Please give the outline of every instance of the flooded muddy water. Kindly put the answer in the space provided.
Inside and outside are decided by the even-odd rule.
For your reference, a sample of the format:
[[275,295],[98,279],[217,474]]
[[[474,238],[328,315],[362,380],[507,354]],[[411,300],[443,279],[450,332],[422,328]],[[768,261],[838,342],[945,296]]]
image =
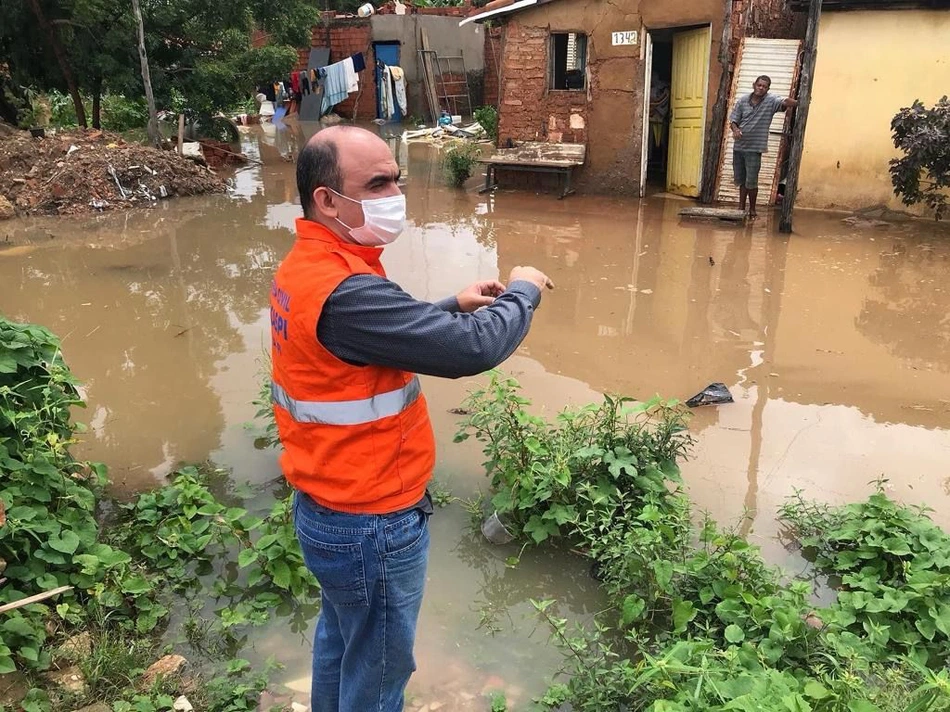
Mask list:
[[[773,562],[795,563],[777,541],[776,507],[797,488],[814,498],[840,502],[865,497],[879,477],[900,500],[931,507],[940,525],[950,524],[950,231],[919,221],[869,229],[848,226],[839,215],[798,212],[794,236],[780,236],[770,218],[745,227],[683,222],[676,215],[683,202],[663,195],[635,201],[578,195],[561,202],[551,195],[506,191],[490,196],[447,188],[433,146],[392,142],[405,176],[411,227],[384,255],[389,275],[418,298],[439,299],[478,279],[505,277],[513,266],[529,263],[547,272],[558,285],[538,310],[530,337],[503,368],[521,380],[529,397],[546,412],[598,398],[600,393],[687,398],[714,381],[728,385],[736,403],[696,410],[690,427],[697,443],[683,471],[694,501],[724,523],[737,521]],[[268,343],[267,291],[272,272],[293,242],[292,223],[298,213],[292,156],[309,132],[298,130],[247,133],[245,150],[265,163],[237,172],[233,195],[165,202],[153,210],[75,219],[38,219],[0,223],[0,309],[8,317],[45,324],[61,336],[66,359],[84,384],[89,408],[79,416],[90,428],[76,454],[105,462],[120,494],[151,487],[180,462],[210,460],[232,469],[234,481],[262,485],[279,478],[275,452],[255,449],[252,422],[262,354]],[[504,688],[514,708],[542,690],[560,663],[529,603],[530,598],[557,598],[560,614],[579,621],[592,617],[603,602],[582,561],[551,551],[527,553],[515,570],[503,564],[512,551],[490,547],[469,531],[467,512],[454,503],[432,518],[432,551],[411,694],[418,702],[443,701],[452,710],[483,709],[485,691]],[[470,497],[486,485],[477,443],[451,444],[459,418],[450,414],[480,378],[450,382],[424,378],[440,449],[435,478],[458,497]],[[278,657],[285,684],[308,691],[311,633],[280,621],[251,633],[249,658]]]

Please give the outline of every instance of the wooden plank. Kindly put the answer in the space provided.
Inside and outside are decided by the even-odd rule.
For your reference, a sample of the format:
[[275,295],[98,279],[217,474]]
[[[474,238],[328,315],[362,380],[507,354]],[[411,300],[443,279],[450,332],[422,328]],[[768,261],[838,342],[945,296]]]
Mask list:
[[430,108],[433,124],[437,123],[441,112],[435,85],[436,79],[434,73],[432,58],[429,52],[431,48],[426,28],[424,26],[420,28],[420,44],[422,51],[422,55],[426,94]]
[[677,214],[681,217],[702,218],[711,218],[730,221],[740,222],[744,221],[746,216],[744,211],[736,209],[701,207],[688,207],[680,210]]
[[786,181],[786,189],[783,197],[779,232],[790,233],[792,229],[792,213],[797,195],[797,187],[803,150],[805,131],[810,103],[812,86],[817,58],[817,41],[821,12],[822,0],[811,0],[804,44],[801,71],[801,82],[798,97],[799,105],[796,110],[795,123],[790,148],[789,166]]
[[484,164],[519,166],[535,167],[566,168],[583,165],[583,162],[565,160],[561,161],[551,160],[542,160],[520,159],[514,157],[493,156],[479,159],[479,163]]
[[38,594],[7,604],[0,606],[0,613],[2,613],[17,609],[24,606],[39,602],[62,593],[72,590],[74,586],[63,586]]

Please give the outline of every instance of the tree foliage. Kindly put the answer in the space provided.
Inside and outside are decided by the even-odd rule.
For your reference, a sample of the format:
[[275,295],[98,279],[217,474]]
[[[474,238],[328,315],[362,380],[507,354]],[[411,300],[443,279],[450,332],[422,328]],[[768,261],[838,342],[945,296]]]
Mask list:
[[[309,46],[311,27],[319,20],[316,6],[303,0],[234,0],[224,3],[213,0],[144,0],[142,4],[147,50],[158,107],[171,109],[173,102],[192,116],[208,115],[227,108],[252,93],[256,85],[286,76],[296,62],[296,47]],[[95,101],[106,92],[141,98],[143,91],[131,3],[127,0],[36,0],[39,8],[53,28],[80,91]],[[55,58],[48,37],[37,25],[35,14],[24,0],[0,0],[0,67],[6,67],[7,104],[14,104],[17,87],[69,91],[63,72]],[[253,48],[251,38],[256,28],[269,34],[269,45]]]
[[915,100],[911,107],[902,109],[891,121],[892,137],[895,147],[902,151],[905,156],[890,161],[890,171],[895,193],[907,206],[923,203],[933,210],[938,221],[944,216],[948,208],[948,190],[950,186],[950,101],[944,95],[932,108],[927,108],[920,100]]

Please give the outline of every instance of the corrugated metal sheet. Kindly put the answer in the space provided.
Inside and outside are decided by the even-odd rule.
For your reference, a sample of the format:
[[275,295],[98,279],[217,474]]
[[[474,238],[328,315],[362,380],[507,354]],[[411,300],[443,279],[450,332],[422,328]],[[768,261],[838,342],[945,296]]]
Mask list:
[[[772,79],[770,93],[785,97],[791,94],[792,84],[796,76],[801,40],[771,39],[747,37],[742,42],[729,106],[731,110],[740,96],[751,92],[753,83],[758,76],[767,75]],[[760,204],[774,200],[773,190],[776,186],[776,165],[782,151],[786,112],[779,112],[774,116],[770,129],[768,151],[764,154],[759,178]],[[738,190],[733,181],[733,138],[728,126],[727,115],[719,180],[718,200],[725,202],[738,202]]]

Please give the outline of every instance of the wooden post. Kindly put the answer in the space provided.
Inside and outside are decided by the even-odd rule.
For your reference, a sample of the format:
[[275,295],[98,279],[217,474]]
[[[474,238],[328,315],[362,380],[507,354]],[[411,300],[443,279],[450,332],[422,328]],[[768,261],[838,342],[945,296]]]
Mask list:
[[805,132],[811,97],[812,86],[817,56],[817,41],[821,10],[821,0],[811,0],[809,9],[806,33],[804,44],[798,100],[799,104],[796,110],[794,129],[790,146],[789,163],[779,225],[779,231],[783,233],[792,233],[792,213],[797,194],[797,186],[802,157]]
[[731,49],[733,0],[725,0],[724,22],[718,59],[722,70],[717,97],[713,110],[707,149],[703,169],[700,202],[707,204],[713,202],[722,147],[726,116],[729,109],[729,98],[733,74],[733,59]]
[[177,151],[180,156],[183,155],[183,142],[185,123],[185,118],[184,113],[179,113],[178,122],[177,147]]
[[149,116],[147,128],[149,140],[156,148],[160,148],[162,141],[157,118],[157,111],[150,78],[150,74],[145,43],[144,25],[140,7],[139,0],[131,0],[138,31],[138,48],[140,60],[141,70],[147,103]]

